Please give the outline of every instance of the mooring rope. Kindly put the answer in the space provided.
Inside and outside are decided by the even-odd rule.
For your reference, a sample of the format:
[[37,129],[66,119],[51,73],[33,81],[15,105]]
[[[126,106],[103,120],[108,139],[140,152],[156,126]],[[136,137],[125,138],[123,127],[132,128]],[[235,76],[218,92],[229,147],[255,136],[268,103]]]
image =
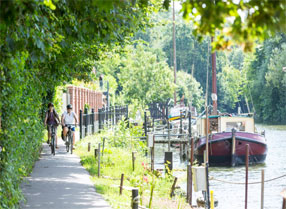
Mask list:
[[[245,182],[241,183],[243,182],[233,182],[219,179],[213,178],[215,177],[210,177],[210,180],[213,180],[221,182],[230,184],[234,184],[245,185]],[[281,176],[280,176],[270,179],[264,181],[266,184],[266,182],[270,182],[281,178],[286,177],[286,174],[285,174]],[[262,182],[260,181],[258,182],[250,182],[247,184],[261,184]]]

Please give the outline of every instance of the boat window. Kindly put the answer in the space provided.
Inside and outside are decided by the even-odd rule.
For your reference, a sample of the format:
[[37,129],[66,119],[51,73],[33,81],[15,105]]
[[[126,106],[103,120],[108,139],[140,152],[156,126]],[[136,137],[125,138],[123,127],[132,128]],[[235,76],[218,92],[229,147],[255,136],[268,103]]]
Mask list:
[[231,132],[231,131],[233,128],[238,131],[245,131],[245,122],[227,122],[226,125],[226,130],[227,132]]

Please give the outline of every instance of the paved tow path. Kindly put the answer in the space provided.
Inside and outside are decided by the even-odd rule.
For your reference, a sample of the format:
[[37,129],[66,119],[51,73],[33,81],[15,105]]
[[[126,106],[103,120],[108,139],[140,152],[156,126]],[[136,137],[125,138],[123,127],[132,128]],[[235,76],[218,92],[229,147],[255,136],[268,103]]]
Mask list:
[[63,143],[61,143],[57,151],[55,156],[51,156],[49,146],[44,143],[40,159],[36,163],[31,176],[26,178],[21,186],[27,203],[21,203],[20,208],[60,209],[92,209],[90,208],[99,209],[112,209],[100,194],[96,193],[96,192],[92,182],[88,173],[80,164],[80,159],[76,156],[66,152]]

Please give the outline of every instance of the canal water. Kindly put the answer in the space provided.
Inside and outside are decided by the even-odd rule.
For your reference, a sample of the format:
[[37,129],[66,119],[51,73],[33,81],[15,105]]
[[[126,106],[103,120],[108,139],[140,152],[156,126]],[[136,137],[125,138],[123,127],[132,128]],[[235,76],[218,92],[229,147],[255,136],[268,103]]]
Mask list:
[[[265,169],[265,180],[271,179],[286,174],[286,126],[257,125],[258,132],[265,130],[268,147],[268,152],[265,164],[261,165],[251,166],[249,168],[249,182],[257,182],[261,180],[261,170]],[[240,209],[244,208],[245,200],[245,185],[224,183],[213,180],[210,180],[210,190],[214,190],[214,196],[218,201],[218,205],[217,209]],[[286,190],[286,177],[280,179],[265,183],[264,209],[277,209],[282,208],[282,197],[280,194],[284,188]],[[228,168],[214,167],[210,169],[209,175],[214,178],[230,182],[245,182],[245,167]],[[250,184],[248,187],[248,209],[261,209],[261,184]],[[163,162],[164,158],[164,151],[167,151],[167,145],[156,147],[155,168],[164,168]],[[171,149],[174,151],[174,168],[186,168],[185,163],[180,163],[179,153],[178,149]],[[176,172],[173,174],[185,180],[186,172]],[[195,204],[196,198],[202,196],[201,192],[194,193],[193,204]],[[186,188],[186,182],[180,182],[179,184],[184,191]]]

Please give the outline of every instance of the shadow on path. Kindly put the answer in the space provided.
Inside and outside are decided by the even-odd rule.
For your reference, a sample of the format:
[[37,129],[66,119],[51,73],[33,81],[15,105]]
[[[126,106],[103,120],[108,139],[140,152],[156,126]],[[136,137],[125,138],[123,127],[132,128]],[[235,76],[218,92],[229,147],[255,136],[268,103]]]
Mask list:
[[86,209],[90,208],[101,209],[112,209],[100,194],[96,193],[96,192],[93,184],[87,171],[80,165],[80,159],[76,156],[66,152],[63,144],[60,144],[59,149],[56,150],[56,155],[54,156],[50,154],[50,149],[47,144],[43,144],[43,148],[40,159],[36,163],[32,173],[30,177],[25,178],[21,186],[27,203],[21,203],[20,207],[23,208],[60,209],[64,208],[71,209]]

